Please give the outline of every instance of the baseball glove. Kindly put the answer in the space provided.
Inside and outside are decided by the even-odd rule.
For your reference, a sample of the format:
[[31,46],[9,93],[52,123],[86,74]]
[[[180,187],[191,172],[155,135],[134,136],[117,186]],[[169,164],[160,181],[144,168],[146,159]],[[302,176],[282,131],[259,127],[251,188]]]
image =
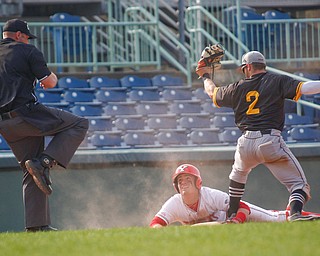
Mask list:
[[199,59],[198,64],[196,68],[196,72],[199,76],[199,78],[202,78],[204,74],[208,74],[211,76],[211,80],[213,78],[214,72],[215,69],[219,69],[221,66],[221,60],[224,55],[224,49],[221,44],[216,44],[214,45],[210,45],[206,47],[205,48],[202,52],[201,54],[201,58]]

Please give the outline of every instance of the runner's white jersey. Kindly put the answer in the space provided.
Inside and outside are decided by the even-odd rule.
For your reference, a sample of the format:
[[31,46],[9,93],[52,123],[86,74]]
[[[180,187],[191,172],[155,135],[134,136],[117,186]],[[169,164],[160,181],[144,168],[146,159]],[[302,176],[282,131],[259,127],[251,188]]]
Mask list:
[[179,222],[185,225],[190,225],[198,223],[217,221],[226,221],[226,213],[228,209],[229,203],[229,195],[222,191],[206,187],[201,187],[200,192],[200,196],[198,204],[198,208],[196,212],[190,208],[182,202],[181,194],[176,194],[167,200],[160,210],[156,215],[158,217],[162,219],[169,225],[175,222]]

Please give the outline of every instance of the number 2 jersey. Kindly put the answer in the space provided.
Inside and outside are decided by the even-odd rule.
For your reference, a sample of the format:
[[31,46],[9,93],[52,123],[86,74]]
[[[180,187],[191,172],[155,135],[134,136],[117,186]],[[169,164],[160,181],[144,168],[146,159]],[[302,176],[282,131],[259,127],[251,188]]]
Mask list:
[[289,76],[274,74],[267,72],[263,73],[255,74],[250,78],[225,86],[215,88],[214,94],[212,99],[214,104],[218,107],[229,107],[233,109],[235,114],[235,120],[236,124],[242,132],[248,130],[252,131],[270,129],[276,129],[282,131],[284,126],[285,117],[284,112],[284,105],[285,99],[290,99],[296,101],[302,96],[300,90],[303,82],[293,79]]

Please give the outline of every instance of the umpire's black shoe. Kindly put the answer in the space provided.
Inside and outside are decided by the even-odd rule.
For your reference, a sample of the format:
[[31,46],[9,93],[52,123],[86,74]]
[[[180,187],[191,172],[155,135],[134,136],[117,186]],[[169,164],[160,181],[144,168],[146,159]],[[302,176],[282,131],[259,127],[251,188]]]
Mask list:
[[26,228],[26,232],[36,232],[43,231],[41,232],[53,231],[57,231],[59,230],[48,225],[45,226],[35,227]]
[[49,168],[47,167],[42,166],[39,160],[37,159],[33,159],[31,160],[27,160],[25,163],[26,167],[28,171],[32,176],[36,184],[46,195],[50,195],[52,192],[51,182],[49,174]]
[[290,216],[288,216],[288,220],[289,222],[302,221],[309,221],[320,220],[320,217],[319,216],[311,215],[303,215],[299,212],[297,212],[295,213]]

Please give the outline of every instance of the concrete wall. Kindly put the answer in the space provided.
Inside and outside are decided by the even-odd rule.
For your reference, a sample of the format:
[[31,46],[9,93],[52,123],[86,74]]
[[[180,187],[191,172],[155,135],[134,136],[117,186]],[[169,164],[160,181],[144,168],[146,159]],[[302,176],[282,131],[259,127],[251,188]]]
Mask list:
[[[72,164],[70,169],[66,170],[58,168],[52,171],[53,187],[54,191],[50,198],[52,218],[52,225],[61,229],[73,229],[104,228],[138,226],[146,226],[167,198],[175,192],[171,183],[171,173],[181,162],[189,162],[199,167],[202,173],[204,186],[209,186],[228,192],[228,177],[233,160],[213,161],[204,161],[194,160],[186,161],[181,158],[179,160],[160,158],[160,162],[154,163],[142,162],[106,165],[100,164],[96,167],[92,166]],[[23,231],[24,227],[21,185],[22,173],[15,168],[6,169],[4,167],[0,173],[0,231]],[[265,208],[274,209],[285,209],[289,195],[285,188],[276,180],[264,166],[259,166],[250,174],[244,199]],[[320,212],[319,200],[320,196],[320,172],[318,167],[320,163],[320,157],[298,157],[304,168],[312,189],[313,197],[304,209]]]

